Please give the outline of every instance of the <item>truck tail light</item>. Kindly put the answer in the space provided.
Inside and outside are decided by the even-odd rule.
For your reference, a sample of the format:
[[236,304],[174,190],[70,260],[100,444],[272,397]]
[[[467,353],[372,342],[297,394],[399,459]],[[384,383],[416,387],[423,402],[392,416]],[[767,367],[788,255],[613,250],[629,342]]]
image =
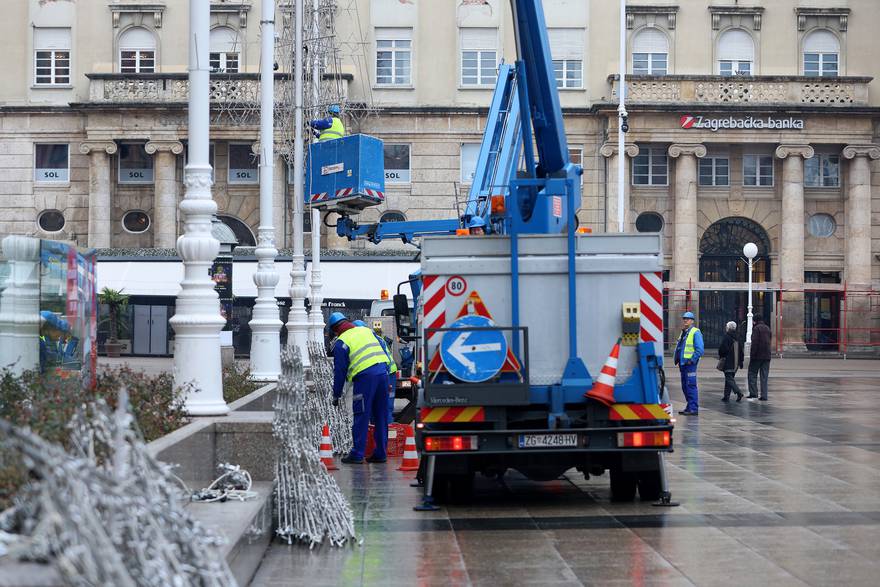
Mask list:
[[630,447],[634,448],[645,447],[668,447],[671,442],[671,436],[669,431],[664,431],[660,432],[622,432],[617,435],[617,442],[619,447]]
[[425,437],[424,442],[425,452],[447,452],[476,450],[478,447],[478,438],[475,434],[465,436],[453,436]]

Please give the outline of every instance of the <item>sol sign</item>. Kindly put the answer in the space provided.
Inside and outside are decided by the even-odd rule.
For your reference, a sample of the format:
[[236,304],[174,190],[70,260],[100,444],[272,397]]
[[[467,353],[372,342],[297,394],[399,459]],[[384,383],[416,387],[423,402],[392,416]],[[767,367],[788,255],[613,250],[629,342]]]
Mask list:
[[761,118],[751,116],[738,118],[733,116],[725,117],[712,117],[697,115],[681,115],[680,120],[680,126],[684,129],[707,129],[713,132],[723,129],[743,129],[750,130],[754,129],[781,130],[790,129],[803,130],[805,121],[801,118],[788,117],[786,118],[769,116]]

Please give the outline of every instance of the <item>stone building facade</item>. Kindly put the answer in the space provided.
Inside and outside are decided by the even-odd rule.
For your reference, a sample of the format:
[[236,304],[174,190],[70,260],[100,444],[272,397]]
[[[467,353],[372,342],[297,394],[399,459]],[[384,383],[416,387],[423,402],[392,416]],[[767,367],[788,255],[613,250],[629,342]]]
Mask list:
[[[745,267],[738,254],[747,239],[759,245],[756,273],[759,310],[776,323],[781,348],[837,351],[870,345],[880,324],[880,300],[872,293],[880,284],[880,109],[878,43],[872,24],[880,21],[880,3],[869,0],[704,1],[629,0],[626,18],[629,130],[626,136],[625,216],[629,230],[661,230],[664,235],[670,310],[691,306],[714,337],[723,322],[743,317]],[[0,28],[11,49],[2,67],[5,83],[0,86],[0,232],[67,239],[98,248],[172,247],[181,230],[178,213],[186,151],[187,3],[164,0],[110,0],[106,2],[12,0]],[[338,37],[363,36],[344,57],[346,93],[351,101],[371,103],[377,111],[349,129],[378,136],[386,142],[386,203],[364,213],[362,220],[450,218],[463,208],[499,61],[516,59],[509,4],[502,0],[339,0]],[[617,3],[595,0],[543,0],[571,155],[585,167],[579,222],[597,232],[617,229]],[[252,155],[258,127],[233,125],[216,116],[211,132],[218,211],[245,243],[253,240],[258,218],[257,164]],[[254,91],[258,82],[260,5],[252,0],[212,1],[212,65],[218,68],[212,99],[228,91]],[[273,209],[281,243],[290,244],[290,173],[277,176]],[[324,234],[327,247],[366,247],[348,243]],[[280,155],[274,169],[287,169]]]

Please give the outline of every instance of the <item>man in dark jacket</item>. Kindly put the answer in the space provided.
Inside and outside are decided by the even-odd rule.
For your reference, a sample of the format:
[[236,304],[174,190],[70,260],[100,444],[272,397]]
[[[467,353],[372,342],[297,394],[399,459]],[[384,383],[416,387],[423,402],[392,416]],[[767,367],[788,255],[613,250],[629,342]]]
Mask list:
[[[756,317],[751,339],[750,360],[748,371],[749,402],[758,399],[763,402],[768,400],[768,380],[771,355],[771,332],[769,328],[760,317]],[[757,382],[759,373],[761,381],[761,390],[759,399],[757,387]]]
[[735,321],[729,321],[726,326],[726,334],[719,347],[718,352],[719,358],[724,360],[723,365],[719,364],[725,376],[725,384],[722,401],[728,402],[731,392],[736,393],[738,403],[742,400],[743,394],[737,384],[735,378],[736,371],[743,366],[743,356],[741,343],[736,335],[736,331],[737,327]]

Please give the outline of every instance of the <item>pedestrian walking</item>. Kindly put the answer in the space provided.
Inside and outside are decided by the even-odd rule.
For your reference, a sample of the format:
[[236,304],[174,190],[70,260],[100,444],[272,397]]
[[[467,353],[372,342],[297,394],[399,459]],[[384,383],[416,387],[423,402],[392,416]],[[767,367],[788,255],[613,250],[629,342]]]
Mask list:
[[352,406],[354,417],[352,429],[353,447],[349,454],[341,459],[345,464],[363,464],[370,418],[375,422],[374,433],[375,449],[367,461],[381,463],[386,461],[387,438],[388,356],[372,331],[368,328],[355,325],[339,312],[335,312],[328,318],[328,326],[337,338],[332,353],[334,360],[333,406],[338,406],[346,381],[353,382]]
[[[768,401],[768,380],[771,357],[771,331],[762,318],[756,316],[751,339],[750,360],[748,374],[749,401],[761,400]],[[758,378],[760,374],[760,397],[758,393]]]
[[737,402],[742,401],[743,395],[735,379],[736,371],[743,367],[743,353],[740,341],[737,335],[737,327],[736,322],[731,321],[727,323],[725,336],[720,345],[718,351],[719,360],[718,365],[718,369],[724,372],[725,382],[722,401],[728,402],[731,393],[735,393]]
[[680,411],[679,414],[690,416],[697,416],[699,408],[698,403],[697,371],[698,363],[704,352],[704,344],[702,335],[699,329],[694,325],[695,317],[693,313],[689,311],[682,314],[682,329],[676,347],[674,358],[674,364],[679,366],[681,379],[682,390],[687,402],[685,410]]

